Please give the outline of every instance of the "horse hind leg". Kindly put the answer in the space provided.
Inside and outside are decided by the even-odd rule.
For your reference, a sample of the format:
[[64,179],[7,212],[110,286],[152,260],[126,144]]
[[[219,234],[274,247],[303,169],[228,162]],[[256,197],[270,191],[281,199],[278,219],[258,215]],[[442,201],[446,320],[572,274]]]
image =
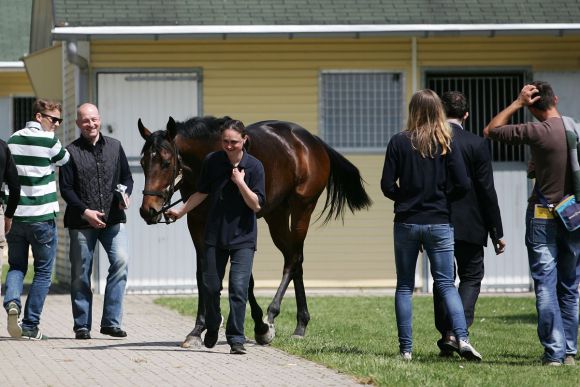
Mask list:
[[277,219],[272,219],[268,222],[273,241],[284,255],[284,267],[282,281],[268,309],[268,321],[272,326],[275,319],[279,313],[282,300],[291,280],[294,280],[297,311],[297,323],[293,337],[300,338],[304,337],[310,317],[308,310],[304,285],[303,280],[303,271],[302,267],[303,259],[303,247],[309,224],[311,215],[315,206],[315,202],[307,205],[293,204],[291,216],[291,226],[288,230],[288,212],[283,216],[279,213]]
[[297,324],[294,333],[292,337],[300,339],[304,338],[306,331],[307,326],[310,319],[307,303],[305,289],[303,279],[303,266],[302,268],[303,256],[294,272],[293,281],[294,281],[295,293],[297,308]]
[[274,319],[279,315],[281,302],[292,278],[288,262],[290,261],[288,253],[290,242],[290,231],[288,227],[288,223],[289,211],[287,207],[280,207],[275,211],[267,215],[265,219],[268,224],[271,237],[277,248],[282,252],[284,259],[284,265],[282,279],[277,291],[267,309],[267,316],[266,321],[273,333],[275,333]]

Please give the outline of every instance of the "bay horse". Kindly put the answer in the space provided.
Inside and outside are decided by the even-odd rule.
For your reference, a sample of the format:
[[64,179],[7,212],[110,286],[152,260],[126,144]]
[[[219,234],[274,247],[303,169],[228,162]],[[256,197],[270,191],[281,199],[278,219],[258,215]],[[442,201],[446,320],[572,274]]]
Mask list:
[[[303,280],[303,248],[313,211],[322,192],[327,189],[326,201],[319,218],[326,214],[323,225],[332,219],[344,218],[345,206],[352,212],[368,208],[372,203],[365,190],[364,183],[358,169],[344,157],[320,139],[295,123],[271,120],[255,123],[246,127],[248,138],[246,150],[262,162],[265,172],[266,201],[258,215],[267,222],[272,240],[284,256],[283,278],[267,311],[267,319],[263,321],[263,313],[254,296],[254,280],[251,276],[248,295],[256,340],[259,344],[269,344],[275,335],[274,320],[280,312],[281,302],[290,282],[294,282],[297,311],[297,323],[293,337],[303,338],[310,319]],[[139,119],[138,124],[139,131],[145,142],[142,151],[141,163],[145,179],[140,215],[149,224],[162,223],[162,215],[170,206],[171,197],[178,188],[184,201],[196,191],[196,184],[205,155],[221,149],[220,127],[229,117],[219,118],[209,116],[192,118],[184,122],[177,122],[170,116],[165,130],[150,132]],[[197,283],[202,284],[201,269],[204,256],[204,232],[208,210],[206,201],[187,214],[187,225],[197,253]],[[195,326],[181,345],[187,348],[193,340],[201,344],[201,333],[205,330],[204,289],[200,285],[198,306]]]

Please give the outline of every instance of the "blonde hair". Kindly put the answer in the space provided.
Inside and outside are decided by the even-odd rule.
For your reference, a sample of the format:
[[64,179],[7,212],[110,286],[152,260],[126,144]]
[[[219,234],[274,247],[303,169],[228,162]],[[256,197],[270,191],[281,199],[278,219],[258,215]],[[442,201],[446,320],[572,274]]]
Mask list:
[[433,158],[440,151],[442,156],[451,151],[452,130],[446,121],[446,117],[441,100],[435,92],[429,89],[426,89],[418,91],[413,95],[409,104],[409,114],[405,131],[409,133],[410,138],[413,148],[419,152],[422,157],[428,157]]

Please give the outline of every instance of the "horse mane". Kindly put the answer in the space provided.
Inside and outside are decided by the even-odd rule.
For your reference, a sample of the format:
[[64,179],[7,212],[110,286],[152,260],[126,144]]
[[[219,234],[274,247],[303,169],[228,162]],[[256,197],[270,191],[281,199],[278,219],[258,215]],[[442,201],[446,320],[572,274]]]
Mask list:
[[193,117],[183,122],[176,122],[176,132],[187,138],[194,138],[208,140],[218,137],[220,133],[220,129],[225,122],[232,119],[230,117],[226,116],[219,118],[212,116],[205,116],[203,117]]
[[167,141],[167,130],[160,130],[154,132],[148,137],[146,139],[141,151],[141,154],[144,154],[147,149],[157,150],[164,149],[171,151],[172,149],[170,145],[171,143]]

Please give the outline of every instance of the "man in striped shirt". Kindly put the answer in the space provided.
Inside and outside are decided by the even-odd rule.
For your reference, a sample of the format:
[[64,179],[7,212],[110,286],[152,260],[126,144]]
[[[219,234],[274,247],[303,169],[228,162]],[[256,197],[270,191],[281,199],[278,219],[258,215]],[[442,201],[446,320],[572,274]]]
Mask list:
[[[33,106],[33,120],[26,123],[26,127],[14,133],[7,142],[16,165],[21,186],[21,193],[19,203],[13,218],[12,229],[7,236],[9,269],[6,280],[6,290],[3,304],[8,313],[8,331],[11,337],[20,337],[33,340],[42,340],[46,339],[38,327],[42,310],[50,285],[57,244],[57,233],[55,220],[59,210],[56,185],[56,166],[62,166],[68,162],[69,154],[54,133],[62,121],[61,116],[62,107],[59,103],[38,99]],[[24,315],[20,326],[18,320],[22,307],[20,300],[25,276],[28,268],[28,256],[30,246],[34,260],[34,275],[24,310]]]

